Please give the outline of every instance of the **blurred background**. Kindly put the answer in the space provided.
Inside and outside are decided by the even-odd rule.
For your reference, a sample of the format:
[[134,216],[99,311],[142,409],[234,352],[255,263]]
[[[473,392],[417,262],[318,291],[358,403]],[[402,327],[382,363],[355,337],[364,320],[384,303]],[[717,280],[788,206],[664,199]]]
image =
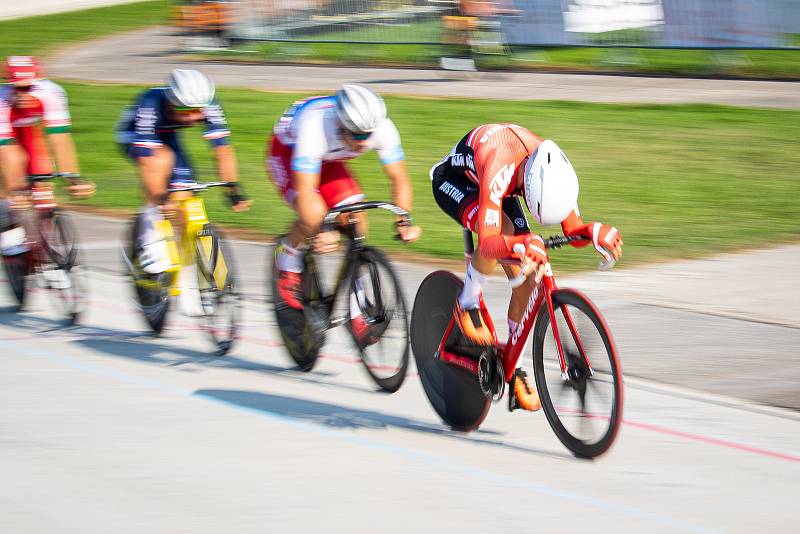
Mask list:
[[468,56],[484,68],[619,71],[705,75],[720,74],[777,77],[798,77],[794,54],[779,54],[777,50],[795,50],[800,43],[800,5],[790,0],[662,0],[400,1],[274,1],[246,0],[239,2],[187,2],[173,7],[174,23],[196,39],[186,41],[191,48],[226,48],[230,54],[254,54],[266,58],[295,61],[360,61],[367,59],[388,64],[441,65],[447,68],[474,69],[474,64],[444,59],[447,55]]

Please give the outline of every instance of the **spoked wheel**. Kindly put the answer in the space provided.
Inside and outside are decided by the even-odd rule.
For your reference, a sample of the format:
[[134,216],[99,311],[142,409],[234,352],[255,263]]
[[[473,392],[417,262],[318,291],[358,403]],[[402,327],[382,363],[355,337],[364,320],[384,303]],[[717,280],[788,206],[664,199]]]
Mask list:
[[[414,304],[411,323],[411,342],[422,385],[431,404],[444,423],[457,430],[468,431],[475,429],[482,423],[488,413],[490,402],[481,390],[476,376],[468,371],[444,362],[436,357],[436,352],[452,315],[454,304],[463,284],[455,275],[445,271],[437,271],[429,275],[422,283],[417,293]],[[450,335],[462,336],[456,327]]]
[[348,293],[350,320],[345,324],[359,350],[363,362],[368,373],[378,386],[385,391],[392,393],[398,390],[404,381],[409,362],[408,314],[399,281],[386,256],[379,250],[369,247],[364,247],[351,271],[350,289]]
[[26,291],[26,284],[27,276],[30,271],[30,252],[9,256],[2,256],[7,278],[11,289],[17,304],[17,310],[22,309],[25,303]]
[[74,226],[66,214],[60,211],[54,211],[48,217],[41,219],[39,224],[41,245],[44,256],[41,268],[41,275],[47,288],[57,293],[60,312],[67,316],[69,324],[75,324],[88,303],[88,274],[86,268],[81,264],[77,243],[78,242]]
[[236,288],[236,276],[231,252],[219,231],[212,224],[207,224],[202,235],[196,241],[196,258],[200,296],[208,333],[217,347],[217,355],[224,355],[230,350],[235,340],[240,316],[240,296]]
[[614,441],[621,423],[623,402],[622,373],[612,336],[601,316],[589,299],[575,290],[561,289],[552,294],[557,329],[568,367],[567,377],[562,377],[558,351],[547,307],[543,305],[536,322],[533,341],[533,357],[536,385],[547,420],[562,443],[578,457],[593,458],[607,451]]
[[[281,297],[278,287],[279,273],[277,263],[277,256],[281,247],[280,239],[273,252],[269,262],[272,266],[271,291],[273,298],[273,306],[278,327],[285,346],[293,360],[302,371],[308,372],[314,367],[325,339],[324,329],[318,327],[317,314],[309,305],[303,310],[298,310],[290,307]],[[319,295],[319,288],[317,278],[306,269],[304,273],[303,287],[306,295]]]
[[159,335],[164,327],[169,306],[169,290],[176,274],[172,272],[166,272],[155,274],[146,273],[140,267],[136,252],[136,242],[139,231],[138,227],[140,218],[138,215],[131,227],[130,239],[127,247],[123,251],[123,258],[131,275],[137,302],[149,327],[155,335]]

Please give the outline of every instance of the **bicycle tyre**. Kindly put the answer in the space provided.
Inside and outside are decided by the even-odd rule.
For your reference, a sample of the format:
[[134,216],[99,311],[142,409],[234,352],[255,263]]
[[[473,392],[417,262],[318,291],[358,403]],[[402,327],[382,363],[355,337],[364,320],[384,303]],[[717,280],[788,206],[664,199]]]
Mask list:
[[[272,267],[271,286],[271,291],[273,298],[273,309],[280,334],[288,353],[299,369],[304,372],[310,372],[315,365],[325,340],[324,332],[314,327],[310,315],[313,311],[307,310],[307,305],[302,311],[289,307],[281,298],[277,285],[279,274],[277,263],[277,256],[280,245],[276,245],[269,260]],[[315,276],[309,276],[306,269],[303,274],[303,281],[304,293],[308,290],[315,291],[319,295],[319,288]]]
[[[383,390],[389,393],[394,393],[402,386],[407,373],[409,362],[409,322],[406,304],[399,280],[390,262],[384,253],[378,249],[371,247],[364,247],[360,252],[352,267],[351,273],[358,273],[360,265],[375,266],[385,269],[393,286],[393,294],[396,298],[396,310],[385,310],[385,303],[387,299],[382,298],[383,305],[381,310],[362,310],[363,314],[369,316],[382,316],[384,321],[369,326],[376,341],[367,345],[358,339],[349,321],[345,325],[358,349],[365,369],[374,382]],[[389,367],[383,362],[371,362],[373,349],[379,345],[385,339],[384,335],[389,326],[399,318],[402,332],[402,348],[400,352],[399,363],[393,362],[389,363],[394,372],[386,376],[379,376],[378,369]],[[355,278],[351,275],[350,286],[350,291],[355,291]],[[385,296],[385,292],[380,287],[380,275],[378,275],[377,289]],[[372,275],[374,270],[370,269],[374,292],[376,283]]]
[[52,289],[58,292],[58,297],[63,304],[61,310],[68,318],[68,325],[76,324],[85,309],[88,298],[88,284],[86,280],[86,272],[79,260],[78,243],[75,228],[67,214],[59,210],[54,210],[48,218],[39,219],[39,232],[41,249],[51,263],[64,272],[70,284],[66,287]]
[[[437,271],[427,276],[420,285],[414,301],[411,323],[411,343],[421,383],[428,399],[433,408],[446,425],[460,431],[470,431],[476,429],[484,420],[488,413],[491,403],[481,390],[476,376],[468,371],[449,364],[438,359],[435,354],[452,315],[455,302],[464,282],[448,271]],[[452,334],[461,335],[455,327]]]
[[[77,236],[75,228],[67,214],[60,210],[56,209],[47,217],[39,219],[39,228],[40,242],[43,249],[51,260],[60,268],[66,271],[70,270],[77,260],[78,255]],[[54,240],[47,230],[48,222],[52,222],[53,226],[52,236],[65,245],[63,250],[59,250],[53,244]]]
[[[545,376],[544,361],[544,343],[551,321],[548,308],[543,306],[538,315],[534,329],[532,346],[535,380],[544,413],[551,427],[558,438],[576,457],[591,459],[603,454],[611,447],[618,433],[622,420],[623,400],[622,371],[612,335],[600,313],[588,297],[573,289],[560,289],[552,293],[554,310],[558,310],[560,306],[568,306],[579,311],[590,320],[600,337],[607,354],[612,382],[613,399],[608,428],[599,440],[588,442],[572,434],[562,421],[554,402]],[[559,334],[563,343],[564,331],[559,327]],[[596,359],[593,354],[590,363]]]
[[[195,240],[195,252],[200,294],[209,335],[217,348],[216,355],[222,356],[228,353],[235,342],[238,330],[240,306],[240,296],[236,289],[236,271],[232,254],[220,231],[213,224],[206,224],[203,229],[203,237],[211,237],[210,259],[206,262],[206,254],[199,239]],[[220,287],[219,280],[216,280],[214,271],[221,259],[225,270],[225,278]],[[227,321],[220,326],[215,321],[224,315],[228,316],[222,319]]]
[[169,290],[174,274],[166,272],[155,274],[148,274],[139,269],[136,254],[136,240],[138,236],[141,215],[137,215],[131,227],[127,249],[124,251],[132,268],[131,273],[135,296],[137,302],[147,324],[155,337],[161,334],[166,322],[166,318],[170,303]]
[[25,306],[27,283],[27,276],[30,271],[30,252],[10,256],[2,255],[7,279],[16,303],[16,311],[21,310]]

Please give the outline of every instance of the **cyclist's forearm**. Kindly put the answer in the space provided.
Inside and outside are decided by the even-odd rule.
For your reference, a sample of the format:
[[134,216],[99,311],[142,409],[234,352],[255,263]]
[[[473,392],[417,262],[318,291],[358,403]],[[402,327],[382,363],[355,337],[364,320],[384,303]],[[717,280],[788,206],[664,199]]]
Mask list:
[[57,170],[62,173],[72,173],[79,174],[80,170],[77,159],[76,150],[71,134],[66,132],[54,133],[48,136],[50,142],[53,148]]
[[220,177],[223,181],[230,182],[235,182],[239,179],[237,162],[234,150],[231,145],[223,145],[215,148],[215,153]]
[[574,235],[579,233],[586,226],[579,213],[576,207],[561,223],[562,229],[565,235]]
[[413,201],[413,189],[406,170],[405,160],[401,160],[384,166],[385,171],[391,180],[392,188],[392,195],[394,203],[399,207],[411,213]]

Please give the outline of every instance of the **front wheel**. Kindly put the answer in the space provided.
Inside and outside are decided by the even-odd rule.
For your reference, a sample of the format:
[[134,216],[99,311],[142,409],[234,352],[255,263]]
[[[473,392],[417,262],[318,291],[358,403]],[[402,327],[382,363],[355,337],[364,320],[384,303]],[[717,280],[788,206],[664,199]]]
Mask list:
[[533,360],[536,384],[544,412],[551,427],[561,442],[578,457],[593,458],[606,452],[615,440],[622,420],[623,393],[621,368],[611,333],[599,312],[589,299],[576,290],[562,289],[551,293],[556,321],[556,328],[567,365],[566,375],[562,372],[554,331],[547,306],[543,306],[538,315],[533,335]]
[[128,244],[123,250],[123,258],[130,273],[135,293],[135,297],[147,323],[154,335],[158,335],[163,331],[169,306],[169,289],[173,283],[176,274],[170,271],[154,274],[150,274],[143,271],[139,264],[136,245],[139,233],[141,215],[138,215],[131,227]]
[[217,348],[216,354],[221,356],[228,353],[236,338],[238,328],[240,311],[240,296],[236,288],[236,278],[232,255],[218,229],[210,224],[206,224],[196,241],[195,254],[197,266],[198,285],[207,331]]
[[[450,272],[438,271],[429,275],[421,284],[415,299],[411,322],[411,343],[422,385],[430,403],[444,423],[456,430],[471,431],[478,427],[484,420],[490,407],[490,401],[482,391],[476,375],[447,363],[438,358],[436,353],[445,331],[452,317],[454,305],[463,285],[462,281]],[[449,342],[455,336],[462,336],[454,326]]]
[[400,283],[387,257],[379,250],[366,246],[358,255],[352,268],[348,295],[350,311],[350,321],[345,324],[358,349],[366,370],[375,383],[383,390],[390,393],[396,392],[404,382],[409,363],[409,324],[407,310]]
[[9,285],[16,302],[16,309],[21,310],[25,304],[26,288],[26,282],[27,276],[30,270],[30,251],[25,253],[9,256],[4,255],[2,256]]
[[77,322],[81,314],[85,311],[88,300],[88,274],[86,268],[82,265],[80,255],[78,251],[78,239],[74,226],[66,213],[57,210],[40,220],[40,231],[41,247],[44,255],[41,274],[47,287],[56,292],[59,311],[67,316],[69,324],[73,324]]

